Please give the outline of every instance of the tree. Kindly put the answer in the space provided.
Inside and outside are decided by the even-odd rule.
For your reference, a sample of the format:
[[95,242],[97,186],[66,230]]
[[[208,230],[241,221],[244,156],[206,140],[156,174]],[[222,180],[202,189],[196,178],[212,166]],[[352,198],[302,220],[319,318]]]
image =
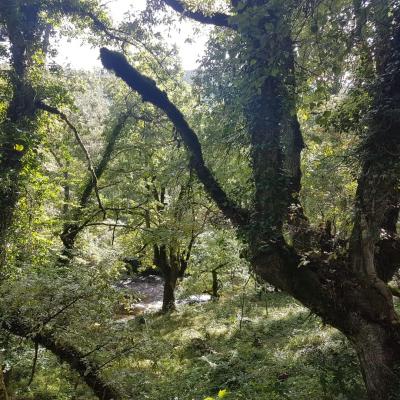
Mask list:
[[[24,179],[23,171],[39,162],[38,148],[41,141],[40,128],[40,110],[44,108],[42,101],[48,94],[41,85],[44,81],[45,63],[54,29],[62,17],[80,16],[82,20],[91,17],[90,21],[96,20],[97,24],[105,19],[96,3],[59,2],[33,1],[5,1],[0,4],[0,24],[1,36],[8,40],[10,50],[9,55],[2,46],[2,55],[9,59],[10,63],[6,73],[5,111],[1,113],[0,129],[1,133],[0,142],[1,149],[0,166],[0,278],[3,283],[7,275],[7,250],[12,226]],[[29,324],[18,312],[11,316],[2,309],[2,328],[14,334],[39,342],[67,362],[79,373],[99,396],[110,399],[118,397],[117,391],[103,381],[97,372],[95,363],[91,366],[82,358],[83,354],[72,344],[59,344],[51,331],[37,333],[37,326]],[[8,398],[2,387],[2,396]]]
[[[175,292],[178,279],[183,279],[188,268],[193,248],[198,237],[204,230],[208,217],[208,212],[202,212],[201,207],[196,206],[196,194],[191,174],[188,180],[189,181],[179,187],[176,193],[172,190],[166,192],[164,186],[159,193],[153,188],[153,192],[159,204],[159,220],[155,229],[153,243],[153,257],[154,265],[162,272],[164,279],[164,286],[162,312],[168,312],[175,309]],[[150,228],[150,220],[148,220],[148,228]],[[167,193],[168,201],[165,198]]]
[[[294,35],[292,17],[299,6],[298,2],[254,1],[231,1],[232,15],[193,11],[177,0],[163,0],[176,11],[200,22],[234,30],[243,49],[238,56],[242,67],[242,81],[238,86],[246,122],[254,187],[252,207],[245,209],[231,199],[206,165],[198,137],[181,112],[155,84],[130,65],[121,54],[102,48],[101,55],[103,65],[122,79],[146,101],[163,110],[174,124],[188,151],[192,167],[206,190],[227,218],[231,220],[248,247],[248,259],[256,273],[265,280],[292,295],[327,322],[343,332],[356,349],[369,397],[376,400],[395,398],[399,381],[400,345],[399,319],[394,310],[392,296],[387,284],[399,266],[400,244],[396,231],[399,209],[399,141],[400,50],[400,5],[397,1],[385,2],[377,1],[361,7],[366,19],[376,27],[373,36],[373,55],[376,66],[369,92],[372,99],[365,122],[367,126],[361,141],[361,155],[352,231],[342,248],[315,252],[311,239],[319,234],[309,223],[302,209],[300,197],[301,181],[300,158],[304,144],[297,116],[296,91],[296,57],[293,41]],[[288,239],[286,225],[292,226],[296,236]],[[310,258],[303,256],[310,253],[315,254]],[[311,9],[319,6],[311,3]]]

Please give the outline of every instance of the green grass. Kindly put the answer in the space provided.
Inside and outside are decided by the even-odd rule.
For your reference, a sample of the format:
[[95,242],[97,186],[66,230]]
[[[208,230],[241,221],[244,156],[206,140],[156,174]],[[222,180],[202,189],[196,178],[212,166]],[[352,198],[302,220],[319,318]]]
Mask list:
[[[130,321],[125,326],[124,331],[137,346],[130,354],[115,360],[102,370],[103,374],[124,393],[125,399],[174,400],[203,400],[207,398],[217,399],[221,390],[227,389],[226,400],[273,400],[277,399],[306,400],[364,400],[365,396],[355,354],[339,332],[325,325],[298,303],[283,293],[259,293],[249,285],[244,291],[240,285],[226,288],[219,302],[181,306],[178,311],[168,315],[153,314]],[[15,382],[15,399],[47,400],[64,399],[86,400],[94,398],[77,376],[68,370],[66,365],[60,366],[57,360],[46,351],[41,351],[34,383],[28,391],[25,385],[30,373],[33,350],[31,344],[26,342],[27,350],[23,350],[19,358],[21,364],[14,363],[15,374],[20,373],[19,383]],[[98,355],[102,361],[114,357],[113,349]]]
[[135,321],[131,322],[131,330],[141,330],[141,349],[123,363],[123,368],[132,370],[130,382],[135,392],[130,391],[129,398],[172,400],[202,400],[207,397],[217,398],[218,391],[227,388],[230,394],[224,398],[232,400],[247,399],[271,400],[276,399],[310,400],[315,399],[365,399],[355,356],[342,335],[332,328],[323,325],[319,319],[309,314],[307,310],[283,293],[267,293],[262,300],[249,289],[245,296],[244,315],[241,319],[242,293],[231,293],[221,298],[219,302],[183,307],[179,311],[167,316],[145,316],[146,323],[140,326]]

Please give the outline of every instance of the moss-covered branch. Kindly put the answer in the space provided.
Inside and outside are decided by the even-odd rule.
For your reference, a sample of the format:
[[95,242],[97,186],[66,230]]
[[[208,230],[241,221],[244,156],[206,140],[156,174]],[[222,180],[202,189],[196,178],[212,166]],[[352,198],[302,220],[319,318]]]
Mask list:
[[205,189],[225,215],[228,218],[237,226],[242,226],[247,223],[248,218],[246,211],[239,207],[229,198],[206,165],[203,156],[201,145],[196,134],[190,126],[181,112],[169,99],[166,93],[160,90],[153,80],[143,75],[128,63],[127,59],[122,54],[103,48],[101,50],[101,60],[105,68],[112,71],[119,77],[130,87],[142,96],[143,101],[151,103],[165,112],[179,133],[190,154],[191,163],[199,179],[203,184]]
[[213,25],[223,27],[228,27],[232,28],[233,27],[229,20],[229,15],[222,13],[217,12],[207,15],[200,11],[192,11],[187,8],[184,3],[178,0],[163,0],[164,3],[183,16],[195,20],[200,23]]

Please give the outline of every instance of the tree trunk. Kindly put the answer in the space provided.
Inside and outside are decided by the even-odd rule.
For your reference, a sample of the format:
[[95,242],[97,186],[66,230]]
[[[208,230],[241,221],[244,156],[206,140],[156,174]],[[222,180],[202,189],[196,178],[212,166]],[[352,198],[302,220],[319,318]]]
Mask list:
[[397,326],[393,329],[373,323],[361,322],[359,332],[353,337],[349,337],[357,353],[369,400],[391,400],[400,399],[400,353],[399,330]]
[[164,284],[163,299],[162,312],[165,313],[175,310],[176,306],[175,305],[175,292],[177,281],[177,275],[172,271],[170,270],[166,273],[164,273]]
[[6,386],[4,380],[4,376],[2,367],[0,364],[0,400],[8,400],[9,397],[8,396]]
[[[38,12],[27,6],[24,10],[17,1],[7,1],[4,5],[4,15],[6,31],[10,43],[11,63],[12,68],[10,74],[13,92],[13,96],[8,106],[5,118],[0,127],[0,144],[1,148],[0,169],[0,268],[4,265],[6,257],[7,239],[13,220],[14,213],[20,193],[20,173],[23,167],[22,159],[28,150],[29,143],[34,141],[36,132],[35,113],[36,109],[34,104],[35,92],[28,80],[27,72],[33,52],[31,46],[25,39],[26,29],[32,32],[37,30]],[[24,26],[24,18],[30,22],[31,26]],[[25,12],[30,13],[28,18]],[[27,138],[27,132],[30,132]]]
[[218,274],[216,270],[212,270],[212,297],[215,301],[216,300],[219,298],[219,292],[218,294],[219,287],[218,278]]
[[170,255],[168,258],[167,249],[166,245],[159,246],[155,245],[153,246],[154,252],[154,263],[157,267],[163,274],[164,282],[163,299],[162,312],[165,313],[175,310],[175,291],[177,283],[179,270],[176,264],[177,258],[173,256],[172,250],[170,248]]
[[[381,239],[381,228],[386,225],[386,214],[392,209],[398,210],[399,197],[398,172],[399,137],[398,104],[400,89],[399,61],[400,27],[400,11],[396,8],[396,30],[393,34],[392,47],[388,52],[393,58],[385,71],[385,82],[378,78],[375,109],[368,139],[364,144],[364,158],[367,163],[363,165],[360,182],[370,183],[359,190],[357,197],[363,199],[358,205],[360,220],[355,219],[354,243],[345,255],[338,252],[335,258],[329,258],[322,248],[319,254],[312,256],[314,249],[303,239],[305,250],[313,250],[309,258],[304,259],[305,251],[299,252],[285,241],[284,223],[287,219],[291,197],[299,194],[301,176],[299,166],[302,144],[299,127],[294,117],[296,108],[292,93],[297,93],[293,72],[293,58],[290,35],[282,36],[283,26],[288,33],[286,2],[270,2],[269,16],[255,14],[252,26],[259,28],[248,32],[245,28],[239,31],[249,50],[255,49],[247,66],[248,78],[245,83],[245,95],[252,87],[254,94],[247,101],[246,113],[250,142],[255,195],[253,199],[254,209],[243,210],[228,197],[204,163],[201,146],[195,133],[190,127],[180,111],[170,102],[166,94],[128,64],[125,58],[105,49],[101,50],[102,65],[112,70],[132,88],[141,94],[143,99],[164,110],[180,134],[190,153],[192,165],[204,187],[224,214],[237,227],[249,246],[248,257],[256,273],[266,281],[293,296],[329,324],[340,330],[353,343],[359,358],[369,398],[375,400],[392,400],[400,398],[396,390],[399,385],[398,369],[400,361],[400,323],[393,307],[392,298],[386,284],[377,273],[382,269],[378,262],[389,272],[398,269],[398,252],[392,256],[386,251],[378,254],[377,249],[384,250],[381,242],[398,242],[396,237]],[[266,40],[260,43],[260,33],[265,27]],[[393,213],[390,226],[397,224],[397,213]],[[282,59],[277,67],[276,58],[278,53]],[[264,2],[253,2],[259,5]]]
[[342,332],[353,345],[357,353],[369,400],[400,400],[400,325],[398,319],[393,319],[393,299],[383,295],[380,285],[384,285],[383,281],[372,282],[351,271],[349,266],[344,263],[351,263],[351,259],[343,260],[343,264],[338,260],[326,265],[310,260],[308,265],[298,267],[300,261],[292,250],[289,248],[267,252],[259,252],[252,260],[253,269],[261,278],[293,296],[329,324]]

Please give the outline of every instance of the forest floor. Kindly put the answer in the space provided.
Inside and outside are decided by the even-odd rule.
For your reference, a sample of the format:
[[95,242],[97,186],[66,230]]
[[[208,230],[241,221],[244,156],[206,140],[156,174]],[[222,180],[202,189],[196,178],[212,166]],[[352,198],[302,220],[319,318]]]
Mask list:
[[[176,312],[165,315],[147,309],[135,316],[131,315],[117,325],[128,334],[135,346],[133,351],[114,361],[103,369],[104,376],[119,387],[125,399],[174,400],[280,400],[365,400],[365,395],[354,352],[340,333],[327,325],[290,297],[280,292],[262,291],[252,283],[244,285],[242,280],[238,284],[226,285],[221,291],[221,298],[217,301],[199,302],[181,301]],[[90,400],[95,399],[79,378],[70,372],[66,365],[61,366],[49,352],[42,350],[40,356],[35,379],[30,391],[14,399],[51,400]],[[124,290],[147,293],[140,302],[160,303],[161,280],[157,278],[152,284],[148,280],[126,282]],[[201,287],[194,287],[184,281],[177,294],[178,299],[188,299],[191,295],[202,292]],[[20,372],[29,377],[31,366],[30,360]]]
[[249,286],[245,288],[233,287],[225,291],[217,302],[181,304],[176,312],[166,315],[146,312],[141,317],[125,321],[129,329],[136,333],[142,342],[140,348],[119,367],[131,370],[130,377],[134,391],[130,390],[129,398],[169,400],[209,400],[223,398],[231,400],[273,400],[277,399],[308,400],[361,400],[365,398],[361,378],[357,368],[357,361],[354,353],[340,333],[322,323],[320,319],[285,294],[276,292],[264,292]]

